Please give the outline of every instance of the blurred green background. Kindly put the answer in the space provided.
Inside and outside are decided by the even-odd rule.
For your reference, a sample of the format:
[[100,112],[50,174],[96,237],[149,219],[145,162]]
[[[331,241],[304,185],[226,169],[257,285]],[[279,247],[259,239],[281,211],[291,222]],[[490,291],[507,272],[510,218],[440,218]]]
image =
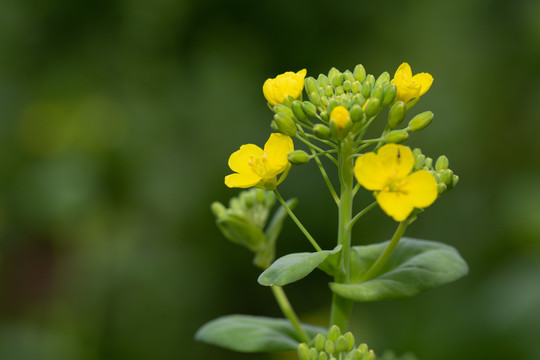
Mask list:
[[[432,110],[437,116],[428,129],[409,138],[407,146],[419,146],[432,158],[445,153],[461,179],[458,187],[441,198],[408,231],[406,235],[445,242],[458,248],[471,267],[469,276],[453,284],[404,300],[356,305],[352,326],[358,338],[379,352],[389,347],[399,353],[411,351],[423,360],[478,359],[540,359],[540,140],[540,2],[534,0],[378,1],[253,1],[183,0],[130,1],[4,0],[0,1],[0,358],[5,360],[78,359],[285,359],[280,356],[237,354],[193,341],[193,334],[205,321],[230,313],[281,316],[269,290],[256,284],[259,271],[251,265],[251,253],[226,241],[218,232],[208,206],[215,200],[225,202],[239,192],[224,187],[228,156],[243,143],[263,144],[269,135],[271,115],[261,92],[263,80],[289,70],[308,69],[308,76],[328,71],[332,65],[343,71],[361,62],[371,74],[393,73],[402,61],[410,62],[414,72],[429,72],[436,78],[433,86],[416,107],[417,111]],[[326,210],[334,207],[313,164],[293,170],[280,190],[287,199],[295,195],[300,201],[296,213],[327,249],[333,246],[336,221]],[[330,299],[326,275],[319,273],[286,288],[302,319],[325,325]],[[376,209],[357,227],[354,237],[355,244],[383,241],[392,235],[394,223]],[[288,220],[278,246],[278,254],[310,249],[298,230]],[[369,202],[369,194],[358,197],[359,206]]]

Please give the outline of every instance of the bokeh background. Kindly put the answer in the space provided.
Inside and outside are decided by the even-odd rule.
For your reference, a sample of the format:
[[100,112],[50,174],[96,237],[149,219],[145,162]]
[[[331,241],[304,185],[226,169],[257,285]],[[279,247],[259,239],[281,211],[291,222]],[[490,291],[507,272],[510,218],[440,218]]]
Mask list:
[[[430,72],[436,83],[415,108],[419,111],[432,110],[437,116],[428,129],[411,137],[406,143],[434,157],[445,153],[461,180],[457,188],[442,197],[408,230],[408,236],[441,241],[457,247],[470,266],[470,274],[460,281],[404,300],[356,305],[352,325],[358,338],[376,350],[393,349],[398,353],[413,352],[421,359],[540,359],[540,138],[540,2],[534,0],[376,1],[321,1],[117,0],[75,1],[1,0],[0,13],[0,360],[182,359],[280,359],[286,356],[242,355],[192,341],[195,330],[208,320],[231,313],[280,316],[269,290],[257,285],[258,270],[252,266],[249,252],[226,241],[218,232],[208,206],[215,200],[225,202],[239,192],[224,187],[228,156],[243,143],[265,143],[272,115],[260,91],[265,79],[289,70],[307,69],[314,76],[334,66],[343,71],[361,62],[371,74],[393,73],[402,61],[410,62],[414,72]],[[334,208],[314,165],[294,169],[280,190],[285,197],[299,197],[298,215],[327,249],[333,246],[336,222],[328,210]],[[330,299],[326,275],[319,273],[286,288],[302,319],[325,325]],[[376,242],[390,238],[394,224],[377,209],[358,227],[353,238],[356,244]],[[278,245],[278,254],[309,249],[309,245],[289,220]],[[358,198],[359,206],[369,203],[366,193]]]

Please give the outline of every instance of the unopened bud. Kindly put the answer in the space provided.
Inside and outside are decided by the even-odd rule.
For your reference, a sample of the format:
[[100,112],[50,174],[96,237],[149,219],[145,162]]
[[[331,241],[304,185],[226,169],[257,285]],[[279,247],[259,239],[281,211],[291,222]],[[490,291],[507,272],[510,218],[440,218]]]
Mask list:
[[424,168],[431,169],[432,169],[432,167],[433,159],[429,157],[427,157],[424,162]]
[[331,113],[330,117],[330,121],[331,127],[334,122],[340,135],[351,125],[351,117],[349,112],[344,106],[339,105],[334,107]]
[[317,79],[317,81],[318,87],[323,88],[324,88],[329,85],[330,85],[330,83],[328,79],[324,74],[320,74]]
[[339,327],[336,325],[332,325],[332,326],[329,330],[328,335],[328,339],[332,341],[334,341],[341,335],[341,331]]
[[296,118],[297,119],[301,121],[307,121],[307,119],[306,115],[303,110],[302,104],[303,103],[298,100],[294,100],[291,105],[291,109],[293,113]]
[[343,84],[344,78],[343,74],[340,73],[333,77],[332,81],[332,85],[335,87],[341,86]]
[[373,350],[369,350],[369,353],[368,351],[367,355],[368,356],[364,355],[363,360],[375,360],[375,352],[374,354]]
[[328,111],[321,111],[320,114],[321,119],[326,122],[330,121],[329,120],[329,115]]
[[294,115],[290,107],[288,107],[282,104],[278,104],[274,106],[274,112],[277,113],[282,113],[291,118],[294,118]]
[[298,347],[298,355],[300,360],[311,360],[311,356],[309,347],[304,343],[301,343]]
[[316,80],[312,77],[307,77],[305,80],[305,87],[306,91],[308,94],[312,92],[317,92],[318,90],[317,84]]
[[221,203],[216,201],[211,204],[211,210],[216,217],[218,218],[222,217],[226,215],[226,207]]
[[401,101],[397,101],[397,102],[393,104],[389,111],[388,118],[388,125],[390,129],[394,129],[398,127],[402,122],[405,116],[406,110],[406,105],[405,103]]
[[325,343],[325,352],[329,354],[333,354],[335,351],[335,345],[333,341],[329,340],[328,339]]
[[380,85],[375,85],[372,90],[371,93],[370,97],[380,99],[378,100],[382,101],[384,94],[384,89],[383,85],[379,84]]
[[337,99],[333,99],[331,100],[330,100],[328,105],[327,107],[327,111],[330,115],[334,109],[335,108],[340,105]]
[[283,113],[278,113],[274,115],[274,120],[280,132],[284,133],[286,135],[291,136],[291,137],[296,135],[297,128],[293,120],[289,117]]
[[324,88],[324,92],[325,96],[330,97],[334,94],[334,90],[332,86],[329,85]]
[[384,88],[384,94],[382,102],[382,106],[389,106],[394,100],[397,92],[397,88],[396,85],[392,84],[387,84]]
[[338,68],[332,67],[329,71],[328,75],[328,79],[330,83],[332,83],[334,78],[342,73],[337,69]]
[[296,150],[294,151],[289,153],[288,156],[288,160],[291,164],[296,165],[302,165],[308,162],[309,162],[310,158],[309,154],[302,150]]
[[310,102],[306,101],[305,100],[302,104],[302,108],[304,113],[309,117],[315,117],[317,113],[317,109],[315,105]]
[[415,132],[423,129],[428,126],[431,122],[434,116],[433,112],[429,111],[427,111],[417,115],[409,122],[408,127],[411,131]]
[[459,177],[458,175],[454,175],[452,178],[452,187],[455,187],[459,181]]
[[357,104],[361,106],[363,106],[365,102],[365,98],[360,94],[355,94],[352,99],[355,104]]
[[355,81],[352,83],[351,90],[354,94],[360,93],[361,89],[361,83],[359,81]]
[[330,128],[322,124],[315,124],[313,128],[313,133],[317,138],[325,140],[329,138],[331,133],[330,130]]
[[354,335],[350,332],[348,332],[344,334],[345,338],[347,342],[347,350],[345,351],[350,351],[354,348],[355,342],[355,340]]
[[350,111],[351,120],[354,122],[358,122],[362,120],[363,116],[363,111],[361,105],[357,104],[354,104],[350,109],[349,113]]
[[395,130],[388,133],[385,138],[385,142],[388,143],[400,143],[408,139],[408,132],[405,130]]
[[362,360],[363,356],[363,352],[358,348],[352,354],[352,360]]
[[378,114],[380,110],[380,100],[377,98],[372,98],[368,99],[364,106],[364,111],[367,117],[372,117]]
[[447,185],[444,183],[439,183],[438,182],[437,187],[438,194],[440,194],[444,193],[447,189]]
[[356,81],[353,74],[350,70],[343,71],[344,79],[350,81],[351,83],[355,81]]
[[327,353],[325,352],[320,352],[318,358],[318,360],[328,360],[329,358]]
[[387,84],[390,80],[390,74],[387,72],[383,72],[377,79],[375,82],[375,85],[383,85]]
[[372,83],[367,81],[365,81],[362,85],[361,89],[361,93],[364,98],[368,98],[370,96],[372,89]]
[[353,73],[354,77],[357,81],[362,82],[365,80],[366,76],[366,72],[364,67],[360,64],[358,64],[354,69]]
[[420,154],[416,156],[415,155],[415,159],[413,169],[415,170],[419,170],[423,168],[425,159],[426,158],[424,154]]
[[438,170],[443,170],[447,169],[449,165],[449,161],[447,157],[445,155],[441,155],[437,160],[435,166],[435,170],[440,171]]
[[347,80],[346,79],[343,83],[343,88],[345,92],[351,92],[352,88],[352,84],[351,81]]
[[452,184],[453,180],[453,171],[449,169],[444,169],[446,170],[443,170],[440,176],[440,181],[441,183],[445,183],[448,187],[449,186]]
[[321,100],[321,99],[318,93],[316,92],[313,92],[309,93],[309,98],[310,102],[316,106],[320,106]]
[[316,360],[318,358],[318,354],[319,352],[313,347],[311,347],[310,350],[310,357],[312,360]]
[[325,346],[326,340],[326,336],[322,334],[318,333],[315,338],[314,343],[315,348],[319,351],[323,351]]
[[270,126],[273,131],[278,132],[279,132],[279,130],[275,121],[273,120],[272,119]]
[[335,342],[335,348],[336,352],[340,353],[342,352],[346,352],[348,347],[346,338],[342,335],[338,337]]
[[336,87],[335,88],[335,94],[339,96],[339,95],[343,95],[345,92],[343,88],[343,86],[338,86]]
[[323,96],[320,98],[320,102],[323,107],[327,107],[329,102],[328,98],[325,96]]
[[365,82],[370,82],[372,85],[373,86],[375,82],[375,79],[373,75],[372,74],[368,74],[366,77]]
[[288,96],[285,96],[285,98],[283,102],[283,106],[284,105],[290,108],[292,103],[295,99],[295,98],[290,95],[286,95]]

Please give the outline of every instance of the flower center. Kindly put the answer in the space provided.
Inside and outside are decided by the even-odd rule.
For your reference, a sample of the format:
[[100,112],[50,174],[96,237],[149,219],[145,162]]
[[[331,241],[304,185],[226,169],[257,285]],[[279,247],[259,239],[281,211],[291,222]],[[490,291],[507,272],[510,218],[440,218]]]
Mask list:
[[254,156],[250,156],[250,159],[248,160],[248,164],[251,168],[253,172],[254,172],[261,177],[264,177],[264,175],[267,171],[266,164],[267,166],[268,161],[268,157],[266,152],[266,150],[260,158],[255,158]]
[[387,192],[391,192],[400,194],[407,195],[407,191],[404,189],[407,184],[407,183],[406,179],[400,178],[396,179],[394,178],[390,178],[386,185],[382,190],[382,191]]

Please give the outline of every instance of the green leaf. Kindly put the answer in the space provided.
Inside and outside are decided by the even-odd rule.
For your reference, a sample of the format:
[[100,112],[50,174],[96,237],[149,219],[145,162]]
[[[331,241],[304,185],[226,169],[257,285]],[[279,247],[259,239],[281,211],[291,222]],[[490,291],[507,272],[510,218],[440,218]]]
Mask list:
[[[222,347],[231,350],[248,353],[259,352],[272,352],[296,350],[298,346],[301,342],[293,327],[287,319],[281,319],[243,315],[228,315],[216,319],[209,322],[199,329],[195,335],[196,340]],[[312,325],[302,324],[302,327],[311,339],[319,333],[326,333],[327,329]]]
[[412,296],[424,290],[452,282],[466,275],[468,271],[468,266],[456,249],[448,245],[436,242],[409,238],[402,238],[395,249],[388,261],[373,278],[362,281],[362,277],[373,264],[385,249],[389,242],[364,246],[356,246],[351,249],[351,284],[331,283],[330,286],[333,292],[343,297],[357,301],[373,301],[392,298],[407,297]]
[[267,269],[259,276],[258,281],[261,285],[270,286],[274,285],[283,286],[301,279],[305,277],[321,264],[329,255],[337,253],[341,250],[341,245],[339,245],[333,250],[329,250],[310,253],[295,253],[284,256],[278,259]]
[[341,248],[339,248],[339,250],[331,254],[320,264],[319,264],[318,268],[326,273],[331,276],[334,276],[339,272],[341,263]]

